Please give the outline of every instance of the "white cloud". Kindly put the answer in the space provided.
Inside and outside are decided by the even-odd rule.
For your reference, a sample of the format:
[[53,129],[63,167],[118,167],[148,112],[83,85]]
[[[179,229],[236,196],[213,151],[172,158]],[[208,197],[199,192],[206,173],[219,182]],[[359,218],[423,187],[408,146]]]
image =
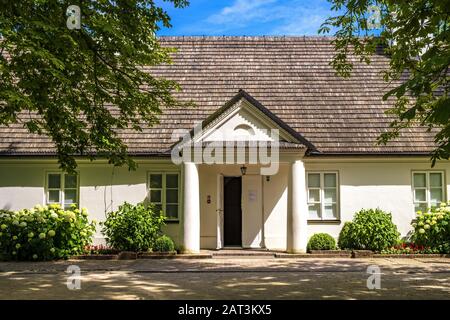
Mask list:
[[325,0],[235,0],[232,4],[211,15],[204,20],[188,27],[184,31],[188,33],[196,33],[214,35],[233,33],[277,35],[316,35],[320,26],[332,13],[330,10],[330,3]]
[[231,23],[241,25],[254,20],[263,18],[269,9],[268,5],[273,4],[277,2],[277,0],[235,0],[235,2],[230,6],[224,8],[218,13],[214,14],[207,18],[207,22],[214,24],[229,24]]
[[289,15],[284,16],[281,20],[281,23],[274,27],[271,32],[272,35],[318,35],[318,30],[323,22],[329,17],[331,13],[328,8],[321,7],[311,8],[299,6],[298,7],[290,8]]

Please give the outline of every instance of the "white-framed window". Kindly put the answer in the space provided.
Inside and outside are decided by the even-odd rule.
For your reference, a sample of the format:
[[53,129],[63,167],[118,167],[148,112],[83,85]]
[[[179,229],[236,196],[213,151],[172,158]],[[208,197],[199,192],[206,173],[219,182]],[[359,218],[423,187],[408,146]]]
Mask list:
[[70,174],[58,172],[48,172],[46,175],[46,204],[52,204],[57,203],[66,209],[67,209],[74,205],[78,207],[79,201],[79,182],[77,174]]
[[444,171],[412,171],[412,184],[413,194],[414,208],[415,212],[420,211],[424,212],[429,208],[435,206],[439,206],[440,203],[445,201],[445,194]]
[[150,203],[154,204],[157,210],[162,211],[166,216],[168,220],[179,220],[180,200],[180,174],[177,172],[151,172],[149,175],[149,199]]
[[339,195],[339,189],[338,172],[307,172],[307,185],[308,207],[308,220],[339,220],[339,207],[338,203]]

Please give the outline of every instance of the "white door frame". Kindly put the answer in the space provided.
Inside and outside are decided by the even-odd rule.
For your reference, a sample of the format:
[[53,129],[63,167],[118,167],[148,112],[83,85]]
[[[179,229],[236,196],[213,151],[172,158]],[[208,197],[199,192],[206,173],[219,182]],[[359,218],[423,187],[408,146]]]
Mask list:
[[[224,180],[225,174],[219,173],[216,178],[217,182],[216,186],[217,188],[216,215],[216,248],[217,250],[225,248],[224,243]],[[264,219],[264,205],[263,194],[264,190],[262,181],[263,177],[261,175],[261,193],[259,197],[258,196],[258,201],[261,201],[262,210],[261,215],[261,235],[260,244],[259,248],[264,248],[265,244]],[[244,238],[244,228],[240,231],[242,232],[241,237],[242,241]],[[241,203],[244,201],[244,195],[242,192],[241,197]],[[242,212],[242,226],[245,212],[243,211]],[[243,210],[245,205],[241,204],[241,205],[242,210]],[[244,176],[238,176],[242,178]],[[242,248],[244,245],[242,242]]]
[[224,182],[224,175],[222,174],[218,174],[217,177],[217,184],[216,182],[217,190],[217,204],[216,208],[217,222],[217,226],[216,230],[217,232],[217,242],[216,249],[220,249],[223,248],[224,242],[223,228],[224,220],[223,188]]

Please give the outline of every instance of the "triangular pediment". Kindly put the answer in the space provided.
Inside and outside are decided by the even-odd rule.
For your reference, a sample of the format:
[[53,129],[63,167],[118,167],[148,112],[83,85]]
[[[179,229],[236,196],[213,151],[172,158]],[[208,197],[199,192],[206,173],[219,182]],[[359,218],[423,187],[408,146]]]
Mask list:
[[265,141],[269,142],[278,141],[301,144],[309,148],[314,148],[312,144],[310,143],[297,132],[280,119],[255,99],[243,90],[240,90],[238,94],[234,97],[221,108],[215,112],[202,122],[201,126],[201,130],[194,130],[193,138],[193,142],[242,141]]

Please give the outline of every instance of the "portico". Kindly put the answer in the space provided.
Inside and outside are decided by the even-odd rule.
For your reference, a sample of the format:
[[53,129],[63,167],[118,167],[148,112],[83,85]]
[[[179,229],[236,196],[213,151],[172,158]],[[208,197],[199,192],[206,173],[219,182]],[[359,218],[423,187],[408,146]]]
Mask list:
[[[240,92],[226,108],[213,115],[214,119],[208,118],[204,127],[180,148],[183,153],[183,188],[184,206],[182,215],[184,248],[187,252],[198,252],[201,248],[210,249],[219,249],[231,247],[246,248],[263,248],[293,252],[305,252],[307,241],[307,217],[308,213],[305,168],[303,158],[308,146],[302,138],[279,119],[271,114],[244,92]],[[272,130],[271,135],[267,134],[268,130]],[[194,152],[192,146],[198,147]],[[185,157],[189,153],[191,157]]]

